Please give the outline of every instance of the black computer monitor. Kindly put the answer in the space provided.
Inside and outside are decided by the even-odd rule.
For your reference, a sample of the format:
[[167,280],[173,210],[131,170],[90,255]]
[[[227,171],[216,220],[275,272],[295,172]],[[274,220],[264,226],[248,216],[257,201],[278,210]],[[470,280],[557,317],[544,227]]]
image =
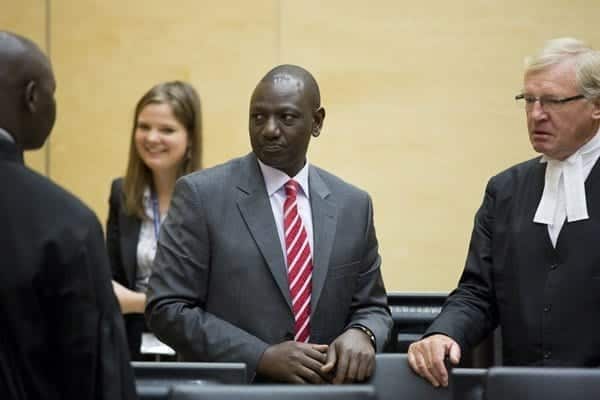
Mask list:
[[486,381],[486,398],[490,400],[566,400],[595,400],[600,399],[600,370],[596,369],[571,368],[511,367],[496,367],[489,370]]
[[311,386],[301,385],[283,385],[279,384],[269,385],[201,385],[187,384],[173,386],[168,400],[305,400],[309,399],[330,400],[377,400],[374,387],[370,385],[346,385],[342,386],[326,385],[315,385]]

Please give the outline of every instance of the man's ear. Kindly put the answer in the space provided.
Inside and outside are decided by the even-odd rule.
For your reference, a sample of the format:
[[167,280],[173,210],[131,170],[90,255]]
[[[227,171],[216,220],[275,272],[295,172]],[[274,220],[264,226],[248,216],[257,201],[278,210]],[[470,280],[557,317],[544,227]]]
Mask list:
[[27,83],[24,94],[25,98],[25,103],[27,110],[31,112],[35,112],[37,108],[38,98],[38,89],[37,85],[35,81],[32,80]]
[[317,137],[320,135],[324,120],[326,115],[325,110],[322,106],[313,113],[313,115],[314,122],[313,127],[312,136]]

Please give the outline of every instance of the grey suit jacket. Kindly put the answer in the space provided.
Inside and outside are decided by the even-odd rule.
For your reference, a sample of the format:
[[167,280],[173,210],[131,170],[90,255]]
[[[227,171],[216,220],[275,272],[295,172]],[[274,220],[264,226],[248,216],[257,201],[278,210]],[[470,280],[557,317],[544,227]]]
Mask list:
[[[254,377],[257,364],[262,354],[269,345],[293,339],[294,324],[285,263],[265,185],[255,155],[251,154],[222,165],[186,176],[178,181],[168,215],[161,229],[154,271],[149,284],[146,317],[150,327],[160,339],[176,349],[186,360],[246,362],[250,378]],[[373,223],[372,203],[368,194],[318,168],[311,166],[309,172],[309,185],[314,234],[313,269],[311,308],[311,342],[328,344],[352,324],[363,324],[375,334],[378,351],[382,349],[390,331],[392,323],[380,270],[381,261]]]

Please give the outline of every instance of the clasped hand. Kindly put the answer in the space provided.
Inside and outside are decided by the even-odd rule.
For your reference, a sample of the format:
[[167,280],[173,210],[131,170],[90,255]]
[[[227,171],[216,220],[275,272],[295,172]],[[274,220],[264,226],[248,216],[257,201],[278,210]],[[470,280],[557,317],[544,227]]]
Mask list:
[[278,381],[293,383],[311,383],[315,384],[330,383],[336,384],[363,381],[371,375],[374,369],[375,359],[375,351],[367,335],[360,330],[351,328],[340,335],[329,346],[325,345],[288,341],[268,347],[261,358],[257,367],[257,372],[262,375]]

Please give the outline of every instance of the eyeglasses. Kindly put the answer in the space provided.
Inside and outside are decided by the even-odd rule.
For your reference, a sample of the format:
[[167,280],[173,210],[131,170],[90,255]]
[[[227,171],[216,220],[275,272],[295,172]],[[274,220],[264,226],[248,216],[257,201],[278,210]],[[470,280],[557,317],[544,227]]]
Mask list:
[[552,111],[556,110],[560,108],[565,104],[573,101],[586,98],[581,94],[569,97],[563,98],[558,98],[543,96],[539,97],[533,96],[526,94],[520,94],[514,97],[518,104],[521,104],[521,100],[523,100],[525,107],[526,111],[531,111],[533,108],[535,103],[539,101],[541,108],[545,111]]

